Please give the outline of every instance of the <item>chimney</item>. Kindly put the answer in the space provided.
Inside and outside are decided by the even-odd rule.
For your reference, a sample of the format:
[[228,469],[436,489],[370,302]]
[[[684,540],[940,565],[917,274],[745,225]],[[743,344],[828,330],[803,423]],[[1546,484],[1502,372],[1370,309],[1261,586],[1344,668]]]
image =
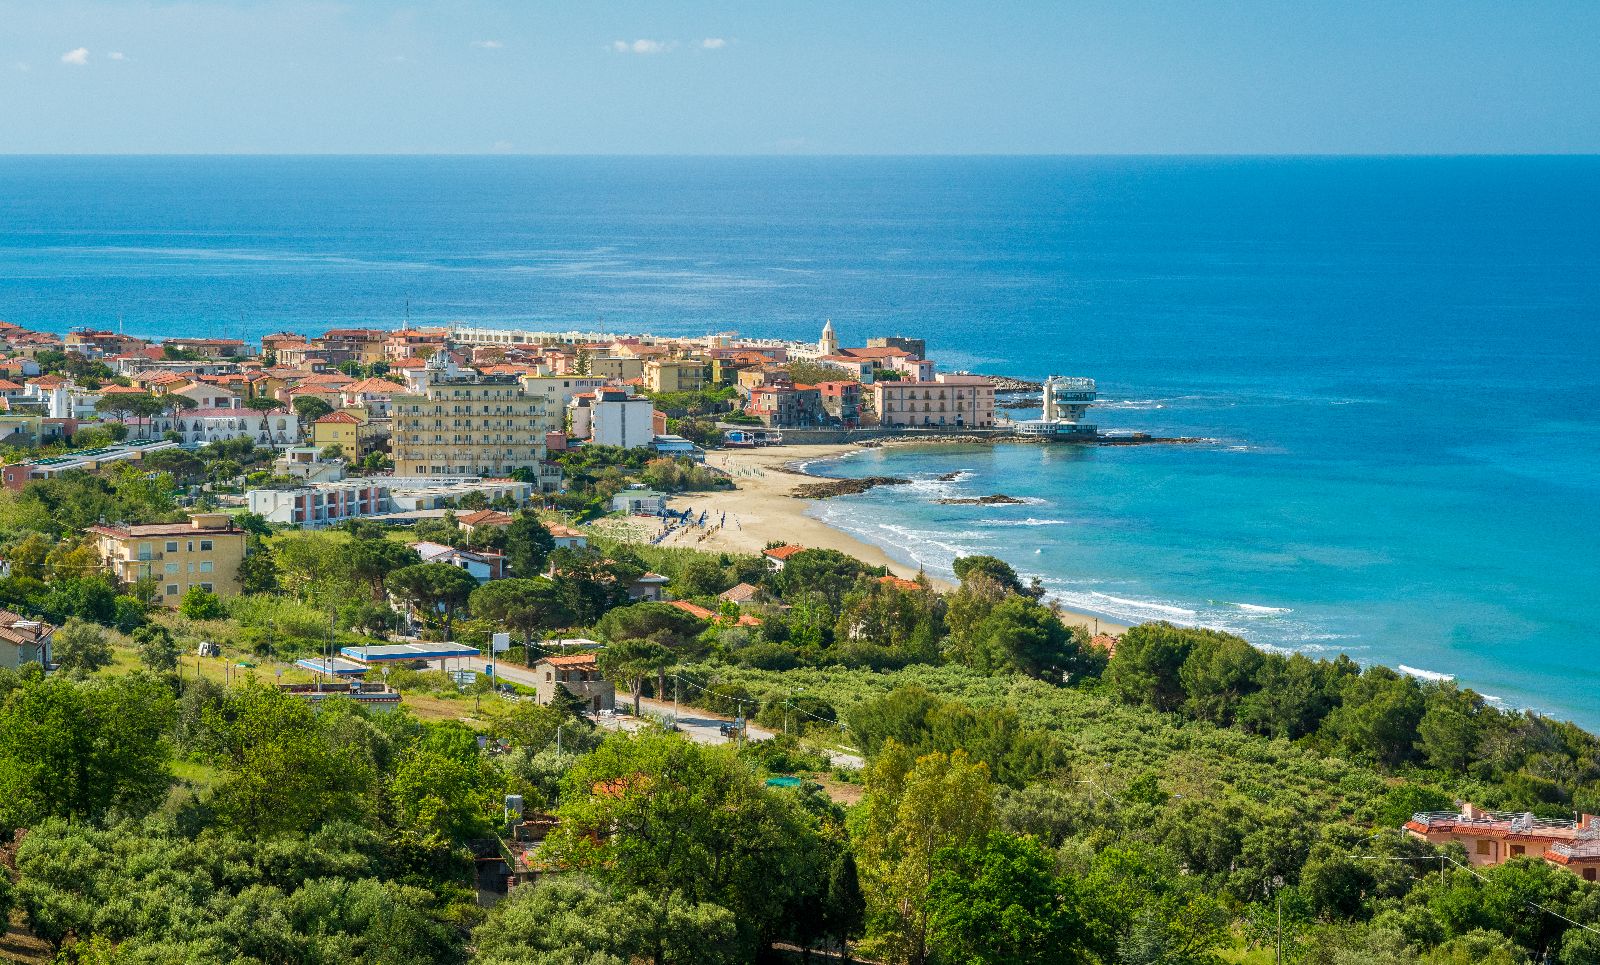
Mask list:
[[1472,819],[1476,819],[1482,816],[1482,812],[1469,802],[1463,804],[1462,814],[1465,818]]

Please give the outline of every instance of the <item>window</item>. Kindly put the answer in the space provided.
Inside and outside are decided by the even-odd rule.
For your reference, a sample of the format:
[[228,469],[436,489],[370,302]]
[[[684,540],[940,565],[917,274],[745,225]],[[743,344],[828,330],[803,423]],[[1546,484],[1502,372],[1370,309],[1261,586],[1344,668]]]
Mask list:
[[1591,867],[1583,869],[1583,877],[1585,881],[1596,882],[1596,868]]
[[213,549],[213,540],[200,540],[200,550],[207,553]]
[[204,573],[209,573],[213,571],[214,565],[211,561],[205,561],[200,563],[199,572]]
[[177,573],[179,570],[179,565],[175,562],[169,562],[165,564],[164,569],[166,573],[173,574]]
[[1488,855],[1491,853],[1492,843],[1486,840],[1478,840],[1476,843],[1476,853],[1480,855]]
[[165,587],[165,595],[170,596],[178,596],[179,588],[177,584],[167,584]]
[[165,545],[165,551],[171,553],[177,552],[179,547],[178,541],[167,541]]
[[205,582],[198,584],[203,591],[208,592],[213,592],[213,584]]
[[1525,853],[1525,847],[1522,845],[1511,845],[1510,851],[1512,856],[1523,856]]

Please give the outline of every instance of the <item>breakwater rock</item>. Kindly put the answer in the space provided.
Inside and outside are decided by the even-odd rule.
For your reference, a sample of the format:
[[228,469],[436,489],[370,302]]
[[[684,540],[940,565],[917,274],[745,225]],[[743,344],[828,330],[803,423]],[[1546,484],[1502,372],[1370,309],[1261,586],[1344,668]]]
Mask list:
[[1025,500],[1004,494],[992,494],[978,497],[944,498],[936,500],[936,504],[947,505],[1007,505],[1024,504]]
[[807,499],[823,499],[839,496],[863,493],[879,486],[908,485],[912,480],[896,477],[878,476],[849,479],[831,479],[820,482],[798,486],[789,494],[793,497]]

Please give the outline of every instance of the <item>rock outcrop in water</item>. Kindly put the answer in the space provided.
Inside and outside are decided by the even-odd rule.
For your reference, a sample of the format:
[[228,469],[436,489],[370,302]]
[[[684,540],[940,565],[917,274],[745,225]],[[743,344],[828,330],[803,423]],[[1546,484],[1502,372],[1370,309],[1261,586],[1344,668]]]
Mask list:
[[832,479],[796,487],[789,495],[797,498],[812,499],[823,499],[839,496],[863,493],[879,486],[908,485],[912,480],[897,477],[871,476],[854,479]]
[[935,501],[938,505],[1007,505],[1024,504],[1026,500],[1004,494],[992,494],[980,497],[942,498]]

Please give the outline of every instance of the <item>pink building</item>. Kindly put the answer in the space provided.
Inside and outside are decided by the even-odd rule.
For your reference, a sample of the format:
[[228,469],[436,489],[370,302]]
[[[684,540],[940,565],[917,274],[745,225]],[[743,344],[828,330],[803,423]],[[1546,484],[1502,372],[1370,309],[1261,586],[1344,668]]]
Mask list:
[[979,376],[940,374],[930,381],[879,381],[871,386],[873,401],[880,425],[887,427],[961,427],[986,428],[995,425],[995,388],[989,381]]
[[1484,811],[1467,803],[1462,812],[1421,812],[1414,815],[1403,827],[1413,837],[1438,845],[1456,842],[1465,848],[1470,862],[1477,866],[1497,865],[1518,857],[1539,857],[1549,863],[1567,868],[1587,881],[1596,881],[1600,876],[1600,818],[1589,814],[1580,815],[1577,821],[1542,819],[1532,814]]

